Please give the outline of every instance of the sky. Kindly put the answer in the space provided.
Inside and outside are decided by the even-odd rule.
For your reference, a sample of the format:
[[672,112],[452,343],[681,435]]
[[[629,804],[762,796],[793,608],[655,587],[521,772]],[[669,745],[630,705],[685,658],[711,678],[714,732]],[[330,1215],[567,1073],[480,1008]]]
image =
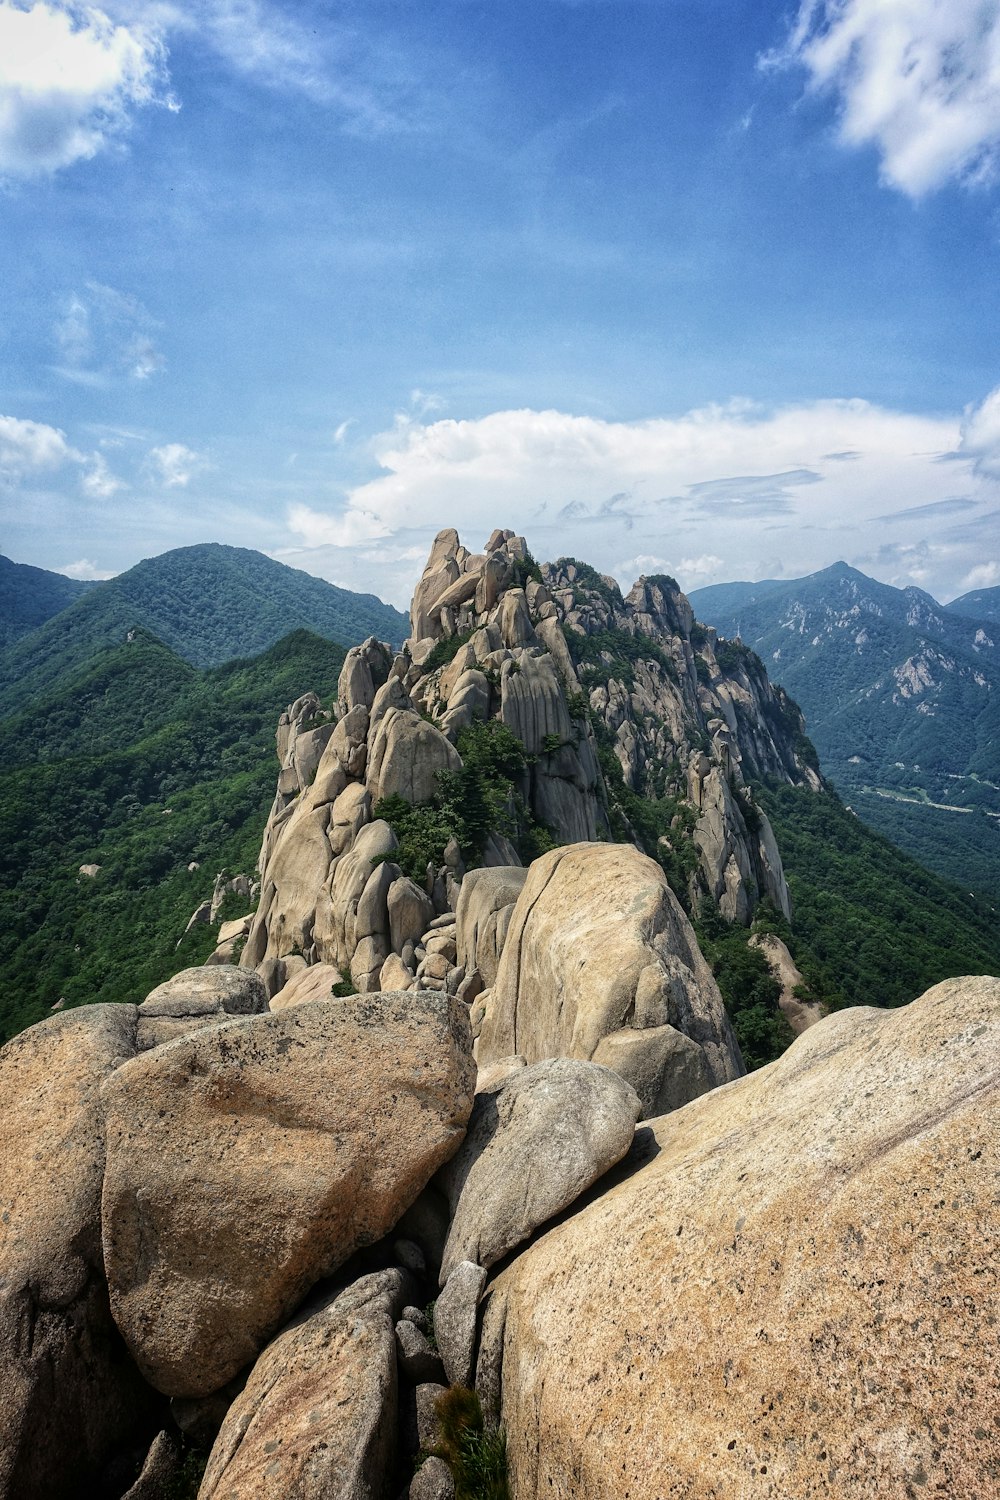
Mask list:
[[891,584],[920,586],[943,600],[1000,580],[1000,0],[297,0],[102,0],[0,0],[0,552],[75,577],[106,577],[169,548],[210,540],[259,549],[295,567],[406,606],[434,533],[450,525],[477,551],[496,525],[522,532],[539,561],[574,554],[629,585],[642,572],[670,571],[689,590],[714,581],[800,576],[842,559]]

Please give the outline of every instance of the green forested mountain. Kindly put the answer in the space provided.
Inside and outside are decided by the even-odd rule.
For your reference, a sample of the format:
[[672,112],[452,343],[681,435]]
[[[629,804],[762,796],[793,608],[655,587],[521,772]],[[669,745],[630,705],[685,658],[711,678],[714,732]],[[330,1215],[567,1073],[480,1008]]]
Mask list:
[[982,621],[1000,622],[1000,587],[991,587],[970,592],[951,601],[945,608],[952,613]]
[[726,637],[739,636],[764,658],[769,674],[800,703],[825,771],[862,818],[933,869],[1000,906],[1000,632],[987,620],[967,618],[943,607],[918,588],[894,589],[841,563],[803,579],[714,586],[691,594],[696,613]]
[[106,583],[98,585],[0,656],[0,714],[7,715],[24,708],[40,694],[62,693],[98,652],[124,643],[130,630],[145,629],[191,665],[206,669],[237,657],[257,655],[290,631],[302,628],[349,646],[372,634],[397,645],[408,631],[407,617],[372,595],[355,594],[251,551],[212,543],[178,549],[143,562]]
[[[141,999],[156,984],[186,964],[203,960],[215,938],[203,927],[175,947],[195,906],[209,895],[218,870],[253,872],[275,781],[274,729],[281,710],[308,687],[331,699],[345,654],[342,647],[300,630],[256,657],[200,672],[145,631],[137,630],[131,640],[101,649],[57,691],[38,697],[26,712],[0,726],[0,1039],[41,1018],[61,996],[72,1002]],[[101,866],[94,879],[78,875],[83,863]]]
[[16,563],[0,554],[0,647],[11,645],[66,608],[95,584],[90,582],[73,580],[64,575],[28,565]]

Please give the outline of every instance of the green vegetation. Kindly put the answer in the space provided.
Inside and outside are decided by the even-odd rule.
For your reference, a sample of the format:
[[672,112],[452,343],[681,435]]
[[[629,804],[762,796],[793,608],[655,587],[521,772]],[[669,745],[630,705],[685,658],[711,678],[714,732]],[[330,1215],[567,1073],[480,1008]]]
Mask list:
[[412,878],[422,884],[428,864],[441,865],[446,844],[454,837],[469,868],[480,862],[489,835],[495,832],[511,839],[527,862],[552,846],[552,839],[527,808],[519,788],[529,761],[522,742],[501,722],[493,720],[474,724],[461,731],[456,744],[464,765],[458,772],[438,772],[438,789],[430,802],[413,806],[397,794],[381,800],[374,808],[374,817],[386,819],[395,833],[400,846],[392,858]]
[[[763,952],[750,944],[751,930],[727,923],[712,904],[704,902],[695,926],[699,944],[715,975],[746,1065],[751,1070],[777,1059],[793,1039],[793,1033],[778,1006],[781,988],[774,976]],[[753,931],[772,930],[774,914],[763,913],[761,922],[754,924]]]
[[433,1452],[447,1463],[454,1479],[456,1500],[509,1500],[505,1433],[502,1428],[490,1430],[486,1428],[478,1394],[461,1386],[452,1386],[437,1399],[436,1408],[441,1434],[441,1442]]
[[621,591],[613,579],[606,578],[590,565],[568,556],[559,558],[554,566],[558,569],[576,568],[576,577],[573,583],[574,596],[581,603],[586,593],[596,594],[612,607],[619,609],[623,606]]
[[1000,927],[991,908],[930,872],[852,815],[834,793],[816,795],[805,789],[784,785],[757,787],[757,796],[772,825],[781,851],[793,904],[793,930],[785,939],[815,996],[832,1008],[855,1004],[893,1006],[908,1002],[941,979],[966,974],[1000,973]]
[[[253,871],[275,783],[274,730],[278,714],[309,685],[328,699],[334,694],[345,651],[330,642],[298,630],[258,657],[199,673],[143,631],[126,645],[105,649],[69,678],[63,692],[44,696],[12,727],[0,726],[4,768],[0,780],[0,1039],[42,1018],[61,997],[70,1005],[93,1001],[137,1001],[177,969],[203,961],[216,943],[216,929],[198,925],[177,945],[193,909],[210,894],[217,871]],[[94,879],[78,875],[83,863],[101,866]]]
[[11,645],[43,624],[49,619],[67,607],[94,585],[89,582],[73,580],[61,574],[15,562],[0,555],[0,647]]
[[423,670],[428,673],[435,671],[447,665],[454,659],[461,647],[470,640],[473,633],[471,630],[457,633],[452,636],[439,639],[435,644],[425,662]]
[[632,633],[619,628],[610,628],[585,635],[564,625],[563,632],[574,664],[588,691],[597,685],[605,685],[613,678],[621,681],[630,688],[635,685],[635,664],[640,661],[657,662],[672,680],[676,680],[676,668],[670,656],[653,640],[641,632]]
[[137,628],[154,636],[185,661],[201,669],[261,653],[289,632],[301,628],[348,646],[372,634],[397,644],[408,631],[407,618],[373,596],[354,594],[249,550],[209,544],[175,550],[143,562],[106,583],[98,585],[0,656],[0,715],[15,713],[40,695],[61,693],[98,652],[125,644],[129,632]]

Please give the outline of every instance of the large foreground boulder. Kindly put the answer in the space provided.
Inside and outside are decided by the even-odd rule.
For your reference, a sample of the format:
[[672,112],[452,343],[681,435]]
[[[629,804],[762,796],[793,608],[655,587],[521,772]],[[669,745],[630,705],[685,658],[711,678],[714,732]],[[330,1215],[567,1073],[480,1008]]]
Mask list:
[[316,1298],[261,1354],[244,1389],[230,1409],[213,1447],[199,1493],[199,1500],[350,1500],[381,1495],[395,1456],[397,1381],[394,1323],[404,1303],[405,1277],[398,1269],[363,1277],[348,1287]]
[[385,1235],[461,1141],[472,1104],[475,1075],[467,1010],[459,1001],[441,994],[404,993],[321,1000],[203,1031],[139,1057],[110,1078],[104,1088],[108,1145],[104,1193],[104,1255],[114,1315],[144,1375],[170,1396],[207,1396],[247,1364],[320,1278],[330,1274],[356,1249]]
[[105,1148],[99,1093],[101,1083],[135,1054],[136,1008],[124,1005],[97,1005],[60,1013],[20,1034],[0,1051],[0,1180],[3,1186],[0,1219],[0,1495],[6,1500],[55,1500],[84,1493],[105,1460],[149,1406],[149,1398],[111,1318],[102,1269],[100,1207]]
[[478,1056],[481,1068],[517,1053],[530,1063],[557,1055],[592,1060],[613,1067],[638,1091],[646,1117],[661,1113],[743,1073],[743,1065],[717,985],[699,949],[691,927],[658,865],[633,847],[595,843],[558,848],[533,862],[514,908],[482,1028]]
[[841,1500],[940,1495],[987,1500],[1000,1484],[1000,1429],[996,1421],[1000,1136],[1000,979],[948,980],[900,1011],[847,1010],[814,1025],[773,1065],[651,1124],[644,1165],[531,1247],[497,1279],[485,1320],[480,1381],[502,1367],[502,1409],[517,1500],[622,1500],[820,1497]]

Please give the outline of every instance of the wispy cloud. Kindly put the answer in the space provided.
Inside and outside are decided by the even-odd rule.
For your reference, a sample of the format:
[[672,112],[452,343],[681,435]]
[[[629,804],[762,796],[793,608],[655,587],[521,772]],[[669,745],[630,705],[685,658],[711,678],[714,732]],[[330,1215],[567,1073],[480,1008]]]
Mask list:
[[917,506],[912,506],[884,513],[872,519],[880,521],[888,521],[904,519],[939,517],[977,509],[978,502],[966,497],[951,497]]
[[165,367],[165,359],[156,346],[155,335],[160,325],[137,298],[107,285],[92,281],[66,298],[54,325],[53,338],[61,360],[55,369],[64,378],[78,384],[104,386],[123,376],[136,381],[145,381]]
[[916,199],[953,179],[976,184],[993,177],[1000,140],[1000,7],[992,0],[815,0],[802,0],[785,46],[761,59],[764,68],[798,63],[807,69],[812,91],[833,93],[839,103],[841,141],[851,147],[873,146],[879,151],[883,181]]
[[175,107],[166,89],[165,54],[160,37],[142,28],[113,23],[100,9],[54,0],[41,0],[29,5],[0,0],[0,176],[19,178],[47,174],[93,156],[122,137],[134,110],[157,103]]

